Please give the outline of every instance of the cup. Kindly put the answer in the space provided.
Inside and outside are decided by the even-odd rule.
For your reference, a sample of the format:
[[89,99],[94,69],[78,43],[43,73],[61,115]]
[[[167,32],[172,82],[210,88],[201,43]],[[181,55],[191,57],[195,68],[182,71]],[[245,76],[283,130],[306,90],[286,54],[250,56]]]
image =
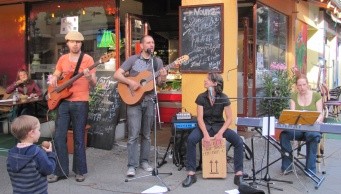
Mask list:
[[28,100],[28,96],[26,95],[21,95],[20,98],[21,101],[24,102]]

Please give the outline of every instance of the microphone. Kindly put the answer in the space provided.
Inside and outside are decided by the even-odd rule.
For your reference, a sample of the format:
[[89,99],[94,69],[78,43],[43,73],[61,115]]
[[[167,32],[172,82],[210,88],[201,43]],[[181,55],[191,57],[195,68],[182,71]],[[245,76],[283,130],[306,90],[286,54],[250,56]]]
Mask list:
[[212,100],[216,99],[215,98],[213,94],[213,92],[214,88],[212,87],[210,87],[208,88],[209,94]]

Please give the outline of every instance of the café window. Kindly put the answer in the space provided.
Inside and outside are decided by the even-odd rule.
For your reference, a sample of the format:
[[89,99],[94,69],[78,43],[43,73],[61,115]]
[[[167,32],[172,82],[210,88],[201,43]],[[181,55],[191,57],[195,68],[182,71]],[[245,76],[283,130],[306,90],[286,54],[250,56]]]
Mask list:
[[[40,72],[53,72],[57,61],[60,56],[68,52],[64,37],[69,30],[75,30],[80,32],[84,35],[85,41],[83,42],[82,51],[93,57],[96,62],[105,53],[109,51],[115,51],[117,44],[122,45],[115,28],[115,16],[116,12],[115,1],[111,0],[99,0],[95,1],[89,0],[75,1],[67,1],[32,3],[29,14],[28,31],[28,57],[30,64],[31,73]],[[101,69],[115,70],[115,60],[112,59],[109,65],[104,64],[97,67]]]
[[269,70],[271,63],[279,63],[286,64],[286,58],[288,37],[288,33],[287,16],[281,13],[276,11],[269,7],[261,4],[257,4],[256,29],[257,27],[256,36],[256,88],[262,88],[262,76],[265,72]]

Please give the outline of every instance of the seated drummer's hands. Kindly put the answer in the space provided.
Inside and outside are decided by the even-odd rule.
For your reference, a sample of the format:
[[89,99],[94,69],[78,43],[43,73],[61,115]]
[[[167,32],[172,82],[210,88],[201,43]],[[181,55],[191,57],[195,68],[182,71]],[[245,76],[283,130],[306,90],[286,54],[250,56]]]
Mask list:
[[218,147],[222,144],[222,140],[223,138],[222,134],[218,132],[214,137],[215,142],[215,146]]
[[203,145],[201,145],[205,148],[209,148],[211,145],[211,137],[208,135],[205,136],[204,134],[203,141]]

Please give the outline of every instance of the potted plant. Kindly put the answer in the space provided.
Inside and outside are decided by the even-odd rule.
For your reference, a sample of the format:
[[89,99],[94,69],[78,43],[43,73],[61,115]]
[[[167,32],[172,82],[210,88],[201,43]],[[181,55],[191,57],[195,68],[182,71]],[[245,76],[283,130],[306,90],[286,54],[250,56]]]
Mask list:
[[[270,66],[270,70],[264,74],[263,81],[264,81],[263,85],[264,97],[269,97],[261,100],[260,105],[260,110],[264,116],[265,115],[275,116],[276,119],[278,119],[283,109],[289,109],[289,102],[293,85],[295,81],[295,77],[287,70],[287,66],[282,63],[273,62]],[[279,136],[280,131],[276,130],[275,137]]]

